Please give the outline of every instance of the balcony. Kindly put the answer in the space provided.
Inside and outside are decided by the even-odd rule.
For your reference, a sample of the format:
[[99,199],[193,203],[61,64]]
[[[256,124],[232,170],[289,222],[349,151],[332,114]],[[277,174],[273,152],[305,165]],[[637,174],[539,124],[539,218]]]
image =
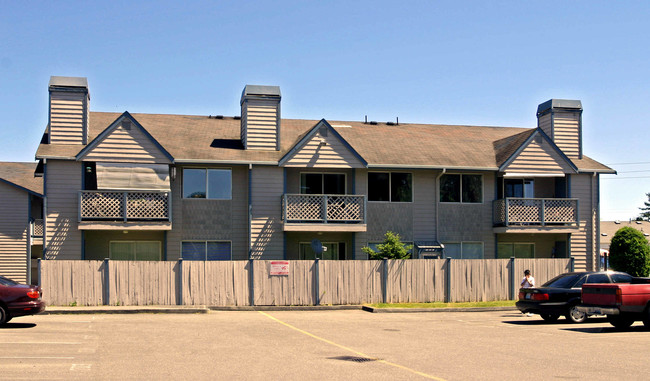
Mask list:
[[495,232],[513,232],[517,231],[528,232],[540,231],[555,232],[570,232],[578,227],[578,199],[556,198],[506,198],[493,201],[493,221],[495,228]]
[[44,223],[44,219],[30,219],[30,235],[32,240],[32,244],[43,244]]
[[284,231],[322,231],[345,232],[366,232],[366,199],[364,195],[323,195],[285,194],[282,198],[282,212],[284,227]]
[[79,191],[79,213],[80,229],[126,229],[143,230],[160,229],[167,230],[171,229],[171,193],[166,191]]

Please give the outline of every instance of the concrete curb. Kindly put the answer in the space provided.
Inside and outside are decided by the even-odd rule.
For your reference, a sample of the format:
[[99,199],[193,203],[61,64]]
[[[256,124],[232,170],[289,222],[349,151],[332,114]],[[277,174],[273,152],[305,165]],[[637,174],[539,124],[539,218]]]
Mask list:
[[327,311],[360,310],[373,313],[399,313],[462,312],[516,311],[517,307],[480,307],[458,308],[377,308],[369,306],[353,305],[336,305],[334,306],[229,306],[225,307],[219,306],[195,306],[191,307],[161,306],[119,306],[69,307],[46,307],[46,311],[39,313],[44,315],[67,314],[138,314],[142,313],[161,314],[204,314],[213,311],[233,312],[238,311]]
[[452,307],[448,308],[378,308],[367,306],[363,306],[363,310],[368,312],[375,313],[408,313],[437,312],[435,313],[444,312],[479,312],[502,311],[518,311],[517,307],[477,307],[455,308]]

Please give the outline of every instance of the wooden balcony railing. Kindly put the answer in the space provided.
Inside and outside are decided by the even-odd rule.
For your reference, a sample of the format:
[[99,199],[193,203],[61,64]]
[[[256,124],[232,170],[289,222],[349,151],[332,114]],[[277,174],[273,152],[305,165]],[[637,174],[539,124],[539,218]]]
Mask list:
[[79,221],[100,220],[125,221],[136,220],[162,220],[171,221],[171,196],[170,192],[151,191],[79,191]]
[[295,194],[284,194],[282,200],[283,221],[286,223],[321,223],[325,224],[340,223],[358,223],[365,224],[366,220],[366,199],[364,195],[317,195]]
[[44,220],[42,219],[32,219],[30,222],[30,233],[32,238],[41,238],[43,237],[44,227]]
[[493,220],[495,226],[530,225],[530,226],[565,225],[578,225],[578,199],[556,198],[506,198],[493,201]]

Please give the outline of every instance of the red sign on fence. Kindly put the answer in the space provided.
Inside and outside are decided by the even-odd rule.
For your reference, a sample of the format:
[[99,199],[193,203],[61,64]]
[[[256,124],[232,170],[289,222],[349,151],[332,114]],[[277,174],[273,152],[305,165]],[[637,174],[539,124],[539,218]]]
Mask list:
[[271,261],[271,264],[270,275],[289,275],[289,261]]

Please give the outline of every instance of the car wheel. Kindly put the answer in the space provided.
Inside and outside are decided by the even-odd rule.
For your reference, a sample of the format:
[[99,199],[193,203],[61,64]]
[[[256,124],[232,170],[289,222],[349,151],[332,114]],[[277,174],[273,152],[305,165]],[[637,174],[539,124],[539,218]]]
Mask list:
[[644,312],[643,315],[642,321],[645,327],[645,328],[650,329],[650,306],[648,306]]
[[10,320],[10,318],[8,315],[6,308],[0,305],[0,325],[2,325],[6,323],[6,322]]
[[543,319],[544,320],[548,322],[552,322],[556,321],[559,317],[561,315],[557,314],[551,314],[541,313],[540,315]]
[[608,315],[607,318],[611,325],[617,328],[622,329],[630,327],[633,324],[634,320],[626,317],[624,317],[617,315]]
[[572,305],[569,309],[568,313],[566,315],[567,320],[568,320],[572,323],[583,323],[587,318],[587,314],[578,310],[576,305]]

